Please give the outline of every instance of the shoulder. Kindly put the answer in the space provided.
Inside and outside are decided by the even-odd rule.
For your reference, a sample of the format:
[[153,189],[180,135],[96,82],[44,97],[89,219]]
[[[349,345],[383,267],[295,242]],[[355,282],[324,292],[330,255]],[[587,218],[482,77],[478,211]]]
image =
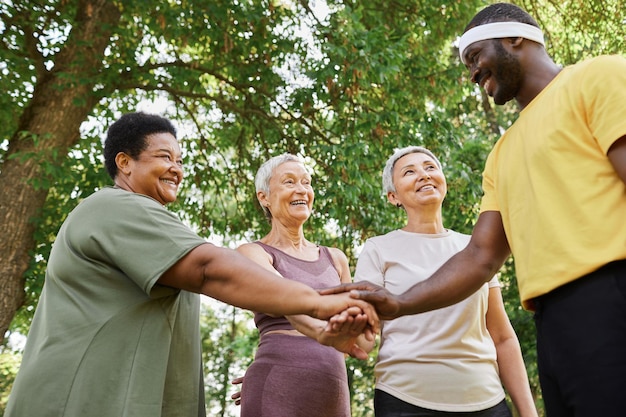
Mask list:
[[348,259],[346,255],[341,249],[334,247],[326,247],[330,255],[335,263],[342,262],[348,263]]
[[[626,71],[626,58],[619,55],[602,55],[581,61],[575,64],[565,67],[566,70],[570,71],[574,74],[579,74],[582,76],[588,76],[592,77],[599,73],[610,75],[610,74],[614,74],[617,76],[623,76]],[[604,82],[604,80],[599,80],[600,82]]]
[[392,241],[392,242],[396,241],[402,237],[402,236],[409,237],[412,235],[408,233],[403,233],[401,230],[397,229],[384,234],[370,237],[366,239],[365,244],[376,245],[388,241]]
[[246,243],[242,244],[236,248],[237,251],[243,254],[256,254],[263,253],[267,254],[267,253],[262,246],[255,242],[250,242],[252,243]]
[[343,282],[351,282],[351,276],[348,259],[345,253],[341,249],[333,247],[326,247],[331,258],[332,262],[340,277]]
[[450,237],[451,237],[460,241],[470,242],[468,241],[471,239],[471,235],[463,233],[461,233],[451,229],[448,229],[450,233]]

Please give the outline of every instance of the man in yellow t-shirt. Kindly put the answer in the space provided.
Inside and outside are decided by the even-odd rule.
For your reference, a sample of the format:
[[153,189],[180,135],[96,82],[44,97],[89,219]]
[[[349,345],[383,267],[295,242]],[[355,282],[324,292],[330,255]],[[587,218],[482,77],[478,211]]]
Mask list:
[[348,284],[334,291],[358,289],[354,296],[373,302],[383,320],[424,312],[454,303],[470,295],[495,274],[511,253],[514,257],[521,300],[526,309],[535,311],[539,371],[545,406],[548,417],[623,417],[626,406],[626,243],[626,61],[623,56],[602,56],[564,68],[559,67],[546,52],[542,33],[534,19],[514,4],[500,3],[488,6],[477,14],[467,26],[459,45],[461,59],[470,71],[471,81],[481,86],[499,105],[515,99],[521,108],[519,117],[498,142],[488,157],[483,177],[484,195],[479,216],[468,246],[452,258],[428,279],[395,296],[373,284]]

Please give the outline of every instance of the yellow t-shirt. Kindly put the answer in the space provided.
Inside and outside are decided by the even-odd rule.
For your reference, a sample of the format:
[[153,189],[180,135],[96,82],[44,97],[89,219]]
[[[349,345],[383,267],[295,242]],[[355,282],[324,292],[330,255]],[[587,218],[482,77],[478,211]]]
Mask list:
[[530,300],[578,278],[612,261],[626,258],[626,186],[617,174],[607,157],[610,146],[626,132],[626,58],[619,56],[602,56],[567,67],[521,112],[518,119],[499,140],[488,157],[483,175],[484,195],[480,211],[499,211],[515,262],[521,300],[525,308],[532,309]]

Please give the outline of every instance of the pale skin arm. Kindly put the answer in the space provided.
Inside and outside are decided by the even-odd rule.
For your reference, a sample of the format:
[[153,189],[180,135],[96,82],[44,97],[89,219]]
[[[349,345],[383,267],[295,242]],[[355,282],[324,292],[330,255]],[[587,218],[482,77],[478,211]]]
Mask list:
[[366,281],[344,285],[320,291],[323,295],[351,290],[351,296],[373,303],[381,319],[393,319],[401,316],[422,313],[457,303],[475,292],[483,284],[494,276],[511,253],[504,230],[500,213],[495,211],[487,211],[480,214],[467,247],[456,254],[428,279],[416,284],[401,295],[390,294],[385,288]]
[[232,305],[246,309],[265,312],[276,315],[305,314],[319,318],[326,319],[351,307],[358,307],[366,313],[369,324],[378,330],[378,321],[375,311],[366,303],[355,304],[346,297],[336,297],[320,296],[317,291],[303,284],[280,278],[234,250],[228,249],[206,243],[200,245],[189,252],[159,278],[159,284],[206,295]]
[[[367,326],[364,315],[349,315],[345,312],[340,315],[332,318],[333,322],[325,326],[323,334],[317,340],[326,345],[326,340],[330,341],[332,346],[345,346],[339,351],[346,351],[351,344],[352,346],[350,355],[359,359],[367,360],[369,352],[373,349],[375,342],[375,334],[371,332],[371,328]],[[337,248],[330,248],[330,252],[337,270],[339,271],[341,283],[351,283],[352,279],[348,259],[343,251]]]
[[530,390],[528,378],[517,336],[505,311],[500,288],[494,287],[489,289],[488,308],[486,316],[486,324],[495,346],[497,354],[497,361],[501,380],[506,390],[509,394],[520,417],[538,417],[537,410]]

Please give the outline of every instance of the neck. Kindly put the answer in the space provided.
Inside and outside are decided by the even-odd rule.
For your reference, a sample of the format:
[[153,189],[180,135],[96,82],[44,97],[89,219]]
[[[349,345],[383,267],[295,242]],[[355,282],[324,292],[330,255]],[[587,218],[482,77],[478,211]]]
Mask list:
[[414,212],[407,211],[408,218],[406,226],[402,228],[402,230],[413,233],[436,234],[446,232],[442,222],[441,209],[434,213]]
[[525,74],[526,84],[520,91],[516,97],[516,100],[520,108],[523,109],[555,79],[562,69],[562,68],[554,63],[550,57],[546,54],[537,64],[532,66]]
[[285,251],[299,251],[308,246],[309,242],[304,237],[302,225],[298,227],[290,227],[277,223],[273,222],[271,231],[266,236],[261,239],[262,242],[273,247],[275,247]]

